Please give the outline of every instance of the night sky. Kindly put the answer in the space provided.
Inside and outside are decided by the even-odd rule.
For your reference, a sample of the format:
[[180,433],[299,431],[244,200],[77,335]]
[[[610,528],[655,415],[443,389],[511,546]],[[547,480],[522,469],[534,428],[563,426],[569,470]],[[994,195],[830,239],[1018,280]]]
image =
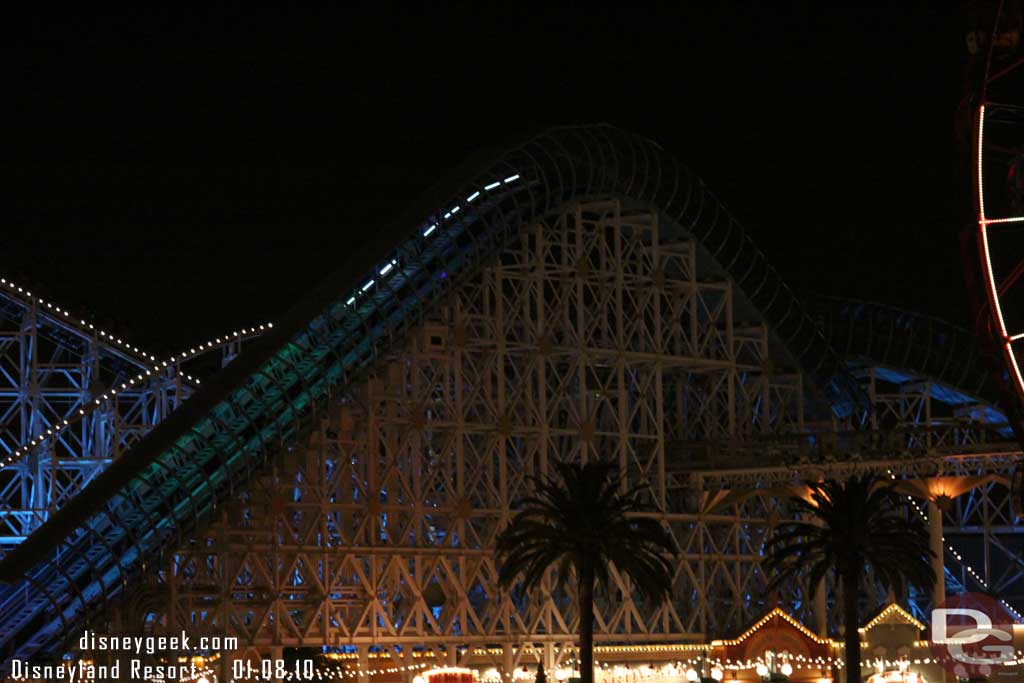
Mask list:
[[507,2],[501,11],[454,3],[413,9],[399,4],[280,11],[239,6],[109,15],[40,14],[8,20],[10,59],[4,68],[3,226],[0,230],[0,272],[31,284],[47,298],[85,310],[146,348],[168,353],[241,325],[276,319],[350,250],[475,151],[505,146],[553,124],[606,122],[652,137],[694,169],[734,212],[795,290],[879,300],[963,322],[967,319],[958,235],[964,213],[953,116],[962,93],[965,30],[954,4],[916,2],[824,8],[821,3],[749,2],[710,11],[686,3],[626,9],[579,3],[556,8]]

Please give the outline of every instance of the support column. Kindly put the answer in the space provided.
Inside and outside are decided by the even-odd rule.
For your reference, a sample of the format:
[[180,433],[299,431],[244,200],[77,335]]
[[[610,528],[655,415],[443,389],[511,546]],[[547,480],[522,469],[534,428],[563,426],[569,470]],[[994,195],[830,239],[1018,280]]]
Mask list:
[[935,573],[935,581],[932,588],[932,602],[934,607],[945,602],[944,555],[942,510],[935,500],[929,498],[928,503],[928,514],[930,538],[930,548],[934,555],[931,559],[932,567]]
[[504,643],[502,651],[502,675],[504,680],[513,681],[514,657],[513,647],[511,643]]
[[545,642],[543,646],[543,666],[546,674],[549,680],[553,680],[556,663],[555,660],[555,645],[551,642]]
[[369,683],[370,678],[367,672],[369,671],[369,648],[366,644],[357,646],[358,662],[357,683]]
[[458,658],[457,653],[457,646],[453,644],[451,645],[446,645],[447,666],[452,667],[458,666],[457,665]]
[[233,663],[237,655],[236,650],[224,650],[220,652],[219,681],[230,681],[234,680],[234,668]]
[[418,671],[414,668],[415,662],[413,658],[413,652],[411,647],[403,647],[401,657],[404,669],[402,673],[402,679],[404,683],[412,683],[414,677],[418,675]]
[[[276,667],[276,663],[283,660],[283,646],[274,646],[270,648],[270,656]],[[275,683],[283,683],[282,679],[274,678]]]

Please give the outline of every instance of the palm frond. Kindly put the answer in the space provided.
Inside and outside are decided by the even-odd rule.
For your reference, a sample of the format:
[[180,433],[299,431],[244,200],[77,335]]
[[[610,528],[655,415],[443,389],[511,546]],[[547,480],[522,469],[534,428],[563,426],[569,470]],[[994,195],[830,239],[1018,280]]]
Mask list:
[[917,516],[908,513],[902,497],[895,491],[893,482],[869,476],[856,476],[844,481],[830,480],[808,483],[809,499],[793,499],[791,509],[804,519],[780,524],[764,544],[765,559],[762,566],[773,575],[768,588],[774,589],[787,582],[806,577],[813,586],[825,578],[829,571],[843,572],[848,569],[855,575],[864,577],[866,567],[871,567],[883,586],[901,591],[908,585],[923,589],[929,588],[934,579],[928,530]]
[[530,478],[535,492],[516,502],[517,511],[507,527],[499,534],[496,545],[500,583],[507,588],[519,580],[526,589],[536,588],[543,579],[548,567],[558,567],[557,582],[564,584],[570,567],[578,573],[584,560],[594,569],[595,583],[606,591],[610,589],[609,564],[628,577],[639,594],[662,598],[670,592],[674,566],[670,559],[676,550],[670,534],[658,520],[634,515],[653,511],[642,499],[649,487],[637,487],[622,493],[622,483],[615,464],[607,461],[593,461],[583,465],[558,461],[552,464],[557,477],[546,480]]

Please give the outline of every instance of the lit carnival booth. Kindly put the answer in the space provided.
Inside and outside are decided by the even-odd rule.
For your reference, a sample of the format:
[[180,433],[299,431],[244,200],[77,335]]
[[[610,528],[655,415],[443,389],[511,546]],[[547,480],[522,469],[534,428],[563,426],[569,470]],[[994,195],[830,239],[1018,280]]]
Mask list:
[[456,667],[442,667],[425,671],[416,678],[422,677],[422,683],[478,683],[477,672],[471,669]]

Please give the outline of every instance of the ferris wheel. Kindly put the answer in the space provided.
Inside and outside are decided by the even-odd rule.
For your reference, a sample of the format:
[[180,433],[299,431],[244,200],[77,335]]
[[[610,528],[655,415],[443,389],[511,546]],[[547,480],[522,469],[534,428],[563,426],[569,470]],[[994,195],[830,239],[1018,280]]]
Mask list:
[[1008,366],[1009,378],[1019,400],[1024,398],[1024,256],[1024,52],[1021,41],[1023,17],[1021,0],[1002,0],[997,3],[977,3],[972,17],[975,26],[967,35],[968,48],[972,56],[968,79],[972,90],[968,97],[973,121],[973,177],[977,243],[982,278],[987,300],[986,314],[990,336],[999,344]]

